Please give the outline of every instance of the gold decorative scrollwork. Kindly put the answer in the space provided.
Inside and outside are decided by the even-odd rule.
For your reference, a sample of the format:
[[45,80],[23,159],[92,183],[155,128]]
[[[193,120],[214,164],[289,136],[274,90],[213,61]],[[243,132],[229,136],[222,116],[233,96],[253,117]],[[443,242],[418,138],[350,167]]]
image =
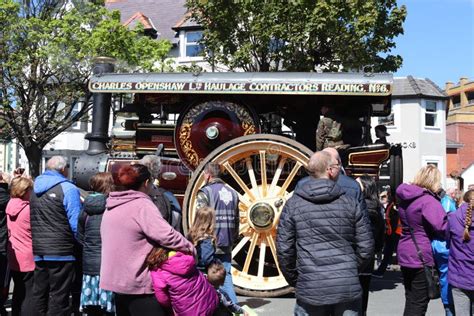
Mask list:
[[188,123],[183,123],[180,129],[179,134],[179,140],[182,150],[188,161],[192,166],[196,167],[199,163],[199,157],[195,150],[194,149],[192,143],[190,139],[191,134],[191,130],[192,124]]

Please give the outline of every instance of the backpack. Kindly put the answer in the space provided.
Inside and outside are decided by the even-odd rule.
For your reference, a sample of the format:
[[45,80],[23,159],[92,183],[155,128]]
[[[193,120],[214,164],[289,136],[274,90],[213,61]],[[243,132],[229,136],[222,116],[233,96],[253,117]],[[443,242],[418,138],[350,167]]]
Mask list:
[[163,217],[167,222],[171,224],[172,217],[171,215],[172,209],[171,204],[169,200],[165,195],[165,190],[159,187],[155,187],[153,199],[155,204],[158,208]]
[[329,130],[327,135],[327,139],[330,141],[337,142],[342,140],[342,130],[341,123],[336,121],[337,120],[332,120],[332,124]]

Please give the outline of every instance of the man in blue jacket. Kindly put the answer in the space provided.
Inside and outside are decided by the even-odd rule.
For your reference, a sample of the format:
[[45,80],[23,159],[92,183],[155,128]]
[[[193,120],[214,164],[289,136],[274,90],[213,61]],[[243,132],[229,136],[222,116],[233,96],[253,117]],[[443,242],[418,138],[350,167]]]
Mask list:
[[78,219],[81,207],[80,194],[78,189],[72,182],[67,179],[69,167],[66,158],[59,156],[53,156],[47,161],[46,171],[35,180],[33,193],[30,199],[33,251],[35,263],[33,297],[34,308],[37,315],[69,315],[69,296],[74,276],[74,250]]

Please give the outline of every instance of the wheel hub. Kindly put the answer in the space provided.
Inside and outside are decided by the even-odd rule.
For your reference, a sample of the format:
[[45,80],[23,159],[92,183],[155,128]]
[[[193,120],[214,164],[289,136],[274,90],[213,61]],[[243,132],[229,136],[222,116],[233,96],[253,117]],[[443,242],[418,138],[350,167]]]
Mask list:
[[207,138],[211,140],[216,139],[219,135],[219,129],[215,126],[214,125],[209,127],[206,130],[206,134]]
[[264,202],[260,202],[252,206],[249,213],[249,218],[254,227],[258,229],[266,229],[272,227],[275,216],[275,212],[271,205]]

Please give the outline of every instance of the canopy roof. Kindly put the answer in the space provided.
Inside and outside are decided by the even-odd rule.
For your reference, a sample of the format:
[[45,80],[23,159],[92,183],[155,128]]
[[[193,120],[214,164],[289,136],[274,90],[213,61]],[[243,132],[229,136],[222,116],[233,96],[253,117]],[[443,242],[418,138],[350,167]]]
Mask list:
[[315,73],[311,72],[305,73],[277,72],[258,73],[242,72],[222,72],[218,73],[159,73],[109,74],[97,75],[92,77],[89,83],[90,92],[101,93],[175,93],[198,94],[273,94],[318,95],[340,95],[387,96],[392,94],[393,78],[391,74],[336,73]]

